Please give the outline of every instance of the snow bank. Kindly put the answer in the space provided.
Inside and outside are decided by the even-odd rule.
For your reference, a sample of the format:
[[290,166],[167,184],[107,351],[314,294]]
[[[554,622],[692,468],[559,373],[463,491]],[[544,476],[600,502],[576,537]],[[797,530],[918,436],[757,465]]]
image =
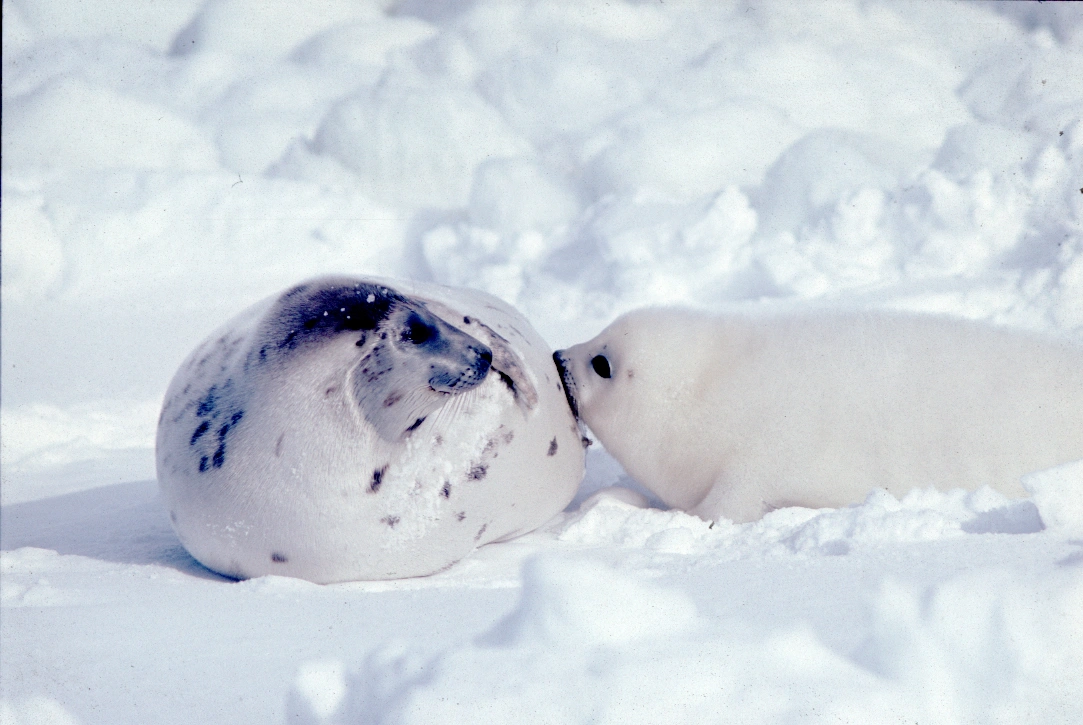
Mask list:
[[[80,79],[62,77],[26,95],[5,104],[4,163],[11,166],[57,166],[77,169],[127,167],[155,169],[208,170],[216,168],[217,162],[214,146],[192,124],[157,107],[117,93],[110,88],[96,87]],[[83,133],[87,129],[95,129],[92,134]]]
[[1022,481],[1024,487],[1032,497],[1042,522],[1046,528],[1071,534],[1083,534],[1083,461],[1078,461],[1048,470],[1028,475]]
[[17,725],[38,725],[78,725],[79,721],[66,709],[54,700],[43,696],[33,696],[18,702],[0,701],[0,721]]
[[484,160],[521,154],[529,149],[506,126],[499,114],[473,93],[405,79],[397,83],[386,83],[344,99],[331,110],[320,126],[312,145],[315,152],[331,156],[356,173],[361,188],[377,199],[400,206],[462,207],[467,203],[472,171]]
[[636,575],[582,562],[533,559],[524,567],[522,600],[503,622],[471,641],[427,661],[399,648],[372,654],[361,670],[343,678],[339,667],[328,670],[318,688],[313,682],[313,664],[301,668],[295,688],[295,717],[302,722],[420,723],[442,721],[550,723],[587,721],[603,723],[726,722],[897,722],[901,721],[1010,723],[1033,719],[1045,722],[1070,722],[1083,715],[1072,680],[1083,667],[1083,626],[1076,615],[1083,605],[1083,579],[1077,573],[1038,577],[1011,570],[956,577],[934,586],[918,587],[888,580],[862,604],[860,645],[848,652],[831,647],[808,625],[765,631],[747,619],[713,620],[701,617],[688,597]]
[[1035,504],[1028,500],[1012,500],[985,486],[974,493],[958,489],[946,493],[933,489],[913,490],[900,501],[883,490],[873,490],[863,504],[839,509],[805,509],[796,507],[776,510],[757,522],[736,525],[724,519],[712,523],[677,510],[661,511],[626,501],[623,488],[607,489],[595,495],[562,521],[554,521],[550,528],[560,541],[587,546],[632,547],[679,554],[721,556],[729,558],[800,553],[830,555],[848,554],[854,547],[895,542],[935,541],[975,533],[1021,534],[1042,531],[1042,523]]
[[[1001,561],[976,572],[962,568],[933,582],[913,582],[914,569],[902,563],[874,584],[850,589],[844,622],[827,611],[822,618],[791,618],[783,625],[768,625],[763,614],[719,603],[738,594],[711,580],[730,562],[749,560],[788,570],[802,560],[874,557],[901,543],[957,541],[974,554],[990,534],[1029,534],[1043,529],[1031,501],[1012,501],[989,489],[972,492],[916,491],[901,502],[875,491],[865,503],[840,510],[781,510],[752,525],[712,524],[679,512],[644,508],[622,501],[624,488],[601,491],[576,512],[527,539],[549,538],[565,552],[536,554],[523,565],[520,600],[503,619],[433,657],[401,640],[369,655],[361,666],[349,671],[341,662],[304,664],[290,696],[291,717],[313,723],[473,721],[478,722],[715,722],[721,713],[734,722],[835,722],[839,720],[1009,723],[1031,718],[1068,723],[1083,715],[1073,674],[1083,668],[1083,579],[1071,556],[1052,572]],[[780,600],[817,596],[798,582],[774,579],[769,591]],[[709,592],[693,596],[675,573],[686,566],[704,572],[699,585]],[[320,687],[313,684],[313,669],[326,673]]]
[[314,36],[337,26],[359,20],[370,20],[378,17],[380,9],[374,2],[351,2],[347,0],[325,0],[317,5],[301,5],[283,0],[258,1],[250,0],[212,0],[203,5],[190,24],[181,30],[172,41],[171,53],[179,55],[208,53],[257,58],[263,60],[280,58]]
[[[851,719],[892,722],[896,716],[931,722],[1014,722],[1034,716],[1049,722],[1073,722],[1081,716],[1075,672],[1081,668],[1083,587],[1078,541],[1042,526],[1035,503],[994,493],[918,491],[900,501],[876,491],[862,504],[835,510],[781,509],[753,524],[709,523],[683,513],[649,508],[626,488],[604,489],[542,529],[514,541],[485,547],[453,569],[422,579],[325,586],[273,576],[232,584],[200,569],[181,549],[159,507],[154,482],[109,487],[3,506],[0,606],[4,607],[5,707],[24,718],[54,704],[78,722],[93,721],[88,707],[132,723],[178,693],[202,692],[166,722],[242,711],[248,721],[327,723],[469,721],[715,722],[721,712],[737,722]],[[586,489],[622,480],[607,455],[591,450]],[[50,660],[63,686],[48,685],[32,674],[39,655]],[[92,695],[83,695],[87,652],[101,659]],[[167,666],[145,644],[149,637],[174,651],[179,664]],[[120,645],[124,654],[111,658],[93,652]],[[148,695],[133,704],[130,687]]]

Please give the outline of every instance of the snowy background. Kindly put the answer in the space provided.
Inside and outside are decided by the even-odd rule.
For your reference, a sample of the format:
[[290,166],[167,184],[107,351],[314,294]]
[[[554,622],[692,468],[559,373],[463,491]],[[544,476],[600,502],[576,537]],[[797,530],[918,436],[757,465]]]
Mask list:
[[209,331],[243,307],[306,277],[329,272],[384,275],[485,289],[519,307],[554,348],[588,339],[623,310],[666,301],[702,306],[828,304],[932,311],[1081,339],[1083,329],[1083,6],[1073,3],[822,2],[813,3],[250,0],[3,0],[2,448],[0,718],[2,723],[861,722],[1083,722],[1083,539],[1080,466],[1035,477],[1033,500],[1009,501],[993,493],[917,491],[900,501],[875,491],[864,504],[837,510],[783,509],[752,525],[709,524],[678,512],[636,508],[609,496],[580,503],[600,487],[634,485],[596,445],[578,501],[543,529],[514,542],[488,546],[446,573],[419,580],[322,586],[277,577],[232,583],[203,570],[178,545],[158,500],[153,465],[154,428],[163,390],[181,360]]

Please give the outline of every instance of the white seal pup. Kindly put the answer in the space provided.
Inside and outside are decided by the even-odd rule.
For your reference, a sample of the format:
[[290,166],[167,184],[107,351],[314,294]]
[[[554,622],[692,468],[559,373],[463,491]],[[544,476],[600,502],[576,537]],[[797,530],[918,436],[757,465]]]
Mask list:
[[756,520],[772,509],[788,506],[836,507],[860,501],[876,486],[899,496],[916,487],[975,489],[986,484],[1010,496],[1025,496],[1019,478],[1026,473],[1083,458],[1083,348],[1033,335],[938,317],[885,312],[822,312],[782,315],[715,315],[665,308],[637,310],[618,319],[592,340],[554,353],[574,411],[628,472],[667,503],[709,519],[724,517],[740,523]]
[[585,470],[580,430],[568,407],[549,348],[522,316],[499,300],[475,291],[362,279],[326,278],[303,283],[242,313],[203,342],[181,366],[168,389],[159,422],[156,453],[159,482],[176,532],[187,550],[207,568],[238,579],[275,573],[319,582],[410,577],[441,571],[482,544],[516,536],[542,524],[571,501]]

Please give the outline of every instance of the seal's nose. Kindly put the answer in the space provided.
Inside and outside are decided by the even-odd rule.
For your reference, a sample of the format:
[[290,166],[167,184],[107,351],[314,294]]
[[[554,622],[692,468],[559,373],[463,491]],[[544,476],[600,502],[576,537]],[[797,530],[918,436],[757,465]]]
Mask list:
[[561,385],[574,417],[579,419],[578,407],[574,393],[574,379],[568,364],[568,359],[565,354],[566,350],[558,350],[553,353],[553,359],[558,372]]
[[493,357],[492,352],[487,346],[479,346],[471,348],[478,358],[476,365],[477,377],[480,379],[485,377],[491,367]]
[[565,350],[556,350],[552,356],[562,379],[567,371],[565,354]]

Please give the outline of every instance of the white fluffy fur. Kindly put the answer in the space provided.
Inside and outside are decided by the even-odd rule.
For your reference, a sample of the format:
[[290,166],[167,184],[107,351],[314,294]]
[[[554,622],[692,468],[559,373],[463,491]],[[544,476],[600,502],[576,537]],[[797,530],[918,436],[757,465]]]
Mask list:
[[[915,487],[976,488],[986,484],[1010,496],[1026,495],[1018,480],[1025,473],[1083,458],[1083,349],[1052,340],[963,321],[897,313],[816,313],[782,316],[715,316],[677,309],[646,309],[622,316],[592,340],[561,352],[581,418],[629,473],[669,504],[703,516],[746,522],[782,506],[835,507],[859,501],[874,487],[883,487],[898,497]],[[611,367],[611,377],[605,380],[591,368],[591,359],[604,354]]]

